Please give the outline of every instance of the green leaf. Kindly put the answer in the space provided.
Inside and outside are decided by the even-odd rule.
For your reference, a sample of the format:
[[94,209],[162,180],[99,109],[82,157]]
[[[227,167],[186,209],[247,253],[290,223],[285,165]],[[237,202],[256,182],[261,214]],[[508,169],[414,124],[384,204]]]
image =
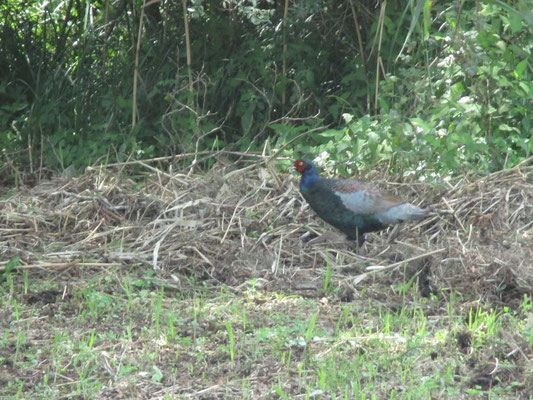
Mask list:
[[509,25],[513,34],[515,34],[521,30],[522,28],[522,17],[519,15],[514,13],[510,13],[509,16]]
[[506,124],[500,124],[498,128],[502,131],[506,131],[510,132],[511,131],[515,131],[519,132],[520,131],[516,128],[510,126]]
[[344,130],[332,129],[328,129],[318,134],[318,136],[327,137],[342,137],[344,134]]
[[517,15],[524,19],[529,26],[533,29],[533,14],[530,3],[530,0],[523,0],[519,2],[519,6],[520,12],[505,2],[501,0],[485,0],[489,3],[494,3],[507,10],[511,14]]
[[152,382],[160,383],[163,379],[163,375],[161,371],[157,366],[153,365],[152,368],[152,376],[151,378]]
[[498,82],[500,86],[504,87],[508,87],[512,86],[512,83],[508,80],[506,76],[501,76],[498,78]]
[[427,40],[429,37],[429,30],[431,23],[430,18],[431,2],[430,0],[426,0],[424,6],[423,12],[424,30],[424,40]]
[[526,82],[522,82],[524,81],[520,82],[519,81],[519,86],[523,89],[527,96],[528,94],[528,97],[531,93],[531,89],[532,85]]
[[520,9],[519,15],[524,19],[531,29],[533,29],[533,11],[531,5],[531,1],[529,0],[521,0],[519,3],[519,11]]
[[[408,42],[411,35],[414,30],[415,26],[425,4],[428,0],[418,0],[418,2],[412,17],[411,22],[408,33],[405,39],[401,49],[396,58],[396,61],[398,61],[404,49]],[[410,3],[407,3],[406,8],[410,6]]]
[[344,151],[350,147],[350,143],[347,141],[341,141],[337,146],[337,153],[340,153]]
[[3,282],[6,278],[19,264],[20,258],[18,257],[14,257],[8,261],[4,270],[0,275],[0,282]]
[[516,69],[515,67],[514,74],[515,78],[521,78],[524,74],[525,69],[526,71],[527,63],[527,59],[524,59],[524,60],[517,64]]

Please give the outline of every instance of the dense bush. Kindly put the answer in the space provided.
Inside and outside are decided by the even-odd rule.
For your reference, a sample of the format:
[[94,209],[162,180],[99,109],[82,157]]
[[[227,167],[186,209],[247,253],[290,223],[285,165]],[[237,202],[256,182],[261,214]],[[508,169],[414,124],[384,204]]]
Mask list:
[[434,176],[473,171],[488,172],[515,165],[533,152],[532,126],[531,115],[533,101],[532,67],[530,61],[532,46],[531,26],[522,17],[532,14],[524,10],[522,16],[509,9],[492,4],[473,4],[471,9],[461,9],[458,3],[440,10],[432,24],[440,27],[438,31],[428,34],[427,38],[416,43],[411,39],[409,54],[403,52],[380,83],[379,94],[380,114],[375,116],[346,113],[344,126],[324,131],[309,140],[310,146],[305,150],[325,154],[326,158],[342,160],[342,167],[363,168],[387,161],[389,166],[399,172],[424,171]]
[[286,146],[285,154],[323,155],[349,168],[366,168],[386,160],[395,172],[423,170],[439,174],[472,170],[490,171],[514,165],[533,152],[531,135],[532,71],[531,62],[533,15],[525,2],[450,2],[410,1],[405,8],[393,2],[317,0],[289,5],[285,18],[284,3],[271,1],[190,1],[187,10],[191,55],[188,69],[183,10],[179,2],[163,1],[142,9],[142,2],[121,0],[97,1],[91,3],[26,0],[5,0],[0,6],[2,18],[0,74],[0,146],[3,160],[19,166],[42,157],[45,167],[84,166],[104,157],[117,161],[131,155],[146,157],[199,150],[229,148],[242,151],[261,149],[268,138],[279,148]]

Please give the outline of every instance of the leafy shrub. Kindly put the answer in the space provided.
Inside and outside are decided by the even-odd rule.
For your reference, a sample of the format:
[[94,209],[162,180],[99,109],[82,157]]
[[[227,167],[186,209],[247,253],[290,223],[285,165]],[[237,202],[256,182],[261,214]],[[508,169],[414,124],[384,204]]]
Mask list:
[[530,58],[532,49],[530,27],[515,11],[492,4],[483,4],[480,9],[460,10],[451,6],[438,11],[439,17],[433,23],[441,27],[440,32],[431,33],[422,46],[425,50],[415,58],[416,52],[401,56],[394,72],[387,75],[380,85],[379,99],[381,114],[376,117],[364,116],[359,118],[351,113],[344,114],[345,127],[316,134],[316,153],[326,152],[331,157],[358,168],[372,167],[386,160],[395,172],[426,170],[431,175],[446,175],[473,171],[488,172],[515,165],[533,153],[532,125],[531,120],[533,88]]
[[[0,61],[0,146],[6,157],[16,154],[20,165],[27,165],[28,153],[20,152],[32,146],[34,155],[43,154],[44,165],[54,168],[86,165],[102,159],[121,160],[133,153],[142,157],[227,148],[241,151],[262,150],[267,139],[286,154],[325,154],[349,168],[368,168],[385,161],[397,173],[428,169],[437,174],[460,173],[474,169],[486,172],[515,165],[531,153],[531,47],[532,12],[523,1],[516,2],[519,12],[505,2],[402,2],[378,3],[379,8],[369,7],[366,1],[342,2],[319,0],[291,4],[286,19],[280,2],[227,1],[220,7],[204,1],[189,2],[188,13],[191,42],[191,69],[187,68],[184,25],[180,2],[153,3],[144,9],[143,29],[138,37],[142,2],[108,2],[108,10],[104,3],[19,1],[7,0],[0,4],[4,22],[0,50],[4,56]],[[136,62],[139,70],[134,80]]]

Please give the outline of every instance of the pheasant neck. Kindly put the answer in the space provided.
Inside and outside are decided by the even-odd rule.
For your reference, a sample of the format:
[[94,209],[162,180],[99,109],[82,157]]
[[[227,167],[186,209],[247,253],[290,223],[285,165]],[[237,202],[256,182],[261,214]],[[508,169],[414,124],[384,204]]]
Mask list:
[[305,171],[302,175],[302,177],[300,183],[300,188],[302,191],[306,191],[309,187],[319,179],[319,177],[314,167]]

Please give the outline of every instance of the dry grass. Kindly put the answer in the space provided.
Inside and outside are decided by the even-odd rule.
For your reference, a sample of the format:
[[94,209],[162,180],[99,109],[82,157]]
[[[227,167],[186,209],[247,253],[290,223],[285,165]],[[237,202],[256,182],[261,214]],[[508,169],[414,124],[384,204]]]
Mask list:
[[[388,188],[410,201],[432,207],[435,212],[431,218],[387,232],[369,235],[363,251],[357,255],[347,243],[307,244],[310,236],[331,230],[314,215],[298,192],[298,176],[280,173],[269,164],[251,163],[242,168],[221,158],[207,175],[196,175],[187,170],[170,174],[143,162],[90,168],[82,176],[44,181],[32,188],[22,188],[5,194],[0,204],[0,273],[5,270],[8,260],[19,257],[19,269],[61,282],[64,296],[88,272],[120,266],[124,268],[154,269],[158,285],[182,293],[193,292],[198,281],[214,292],[223,286],[236,294],[245,292],[253,278],[256,287],[267,292],[279,292],[313,298],[323,296],[327,265],[332,270],[331,283],[338,303],[367,300],[393,304],[398,298],[390,286],[415,276],[421,296],[437,295],[445,301],[452,295],[460,297],[464,313],[475,304],[517,308],[525,295],[533,292],[533,166],[525,162],[518,167],[473,180],[463,178],[440,185],[389,183]],[[148,172],[135,179],[128,178],[134,170]],[[527,365],[532,355],[521,349]],[[373,176],[371,180],[380,181],[391,177]]]
[[225,284],[236,290],[250,278],[258,278],[269,288],[311,294],[319,289],[326,262],[335,262],[337,281],[358,288],[369,275],[388,275],[377,266],[402,266],[404,259],[415,257],[416,263],[430,266],[431,281],[444,291],[451,289],[471,294],[472,298],[488,296],[496,302],[507,302],[521,292],[530,292],[533,287],[533,167],[524,165],[472,181],[465,178],[441,186],[392,183],[388,187],[401,196],[433,208],[436,215],[416,225],[405,225],[389,234],[370,235],[361,256],[354,253],[353,248],[342,243],[327,243],[314,246],[305,245],[306,233],[333,230],[321,222],[308,208],[297,189],[298,177],[261,166],[249,166],[240,170],[223,160],[206,175],[170,174],[141,163],[151,174],[141,186],[126,177],[122,169],[99,167],[90,169],[80,177],[45,181],[31,189],[20,189],[2,203],[0,218],[2,271],[8,259],[19,256],[22,268],[50,270],[136,264],[143,267],[156,269],[161,280],[186,290],[183,276],[196,275],[214,286]]

